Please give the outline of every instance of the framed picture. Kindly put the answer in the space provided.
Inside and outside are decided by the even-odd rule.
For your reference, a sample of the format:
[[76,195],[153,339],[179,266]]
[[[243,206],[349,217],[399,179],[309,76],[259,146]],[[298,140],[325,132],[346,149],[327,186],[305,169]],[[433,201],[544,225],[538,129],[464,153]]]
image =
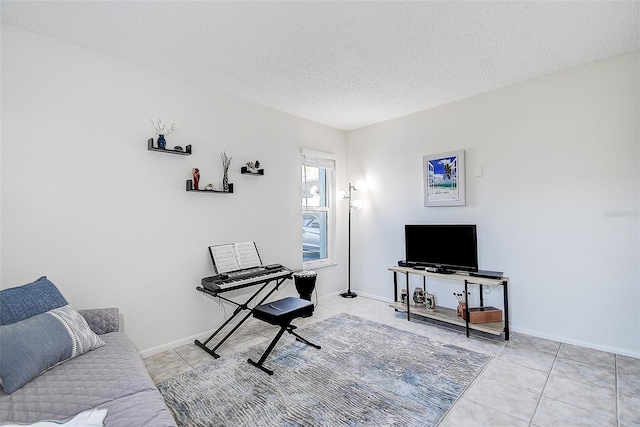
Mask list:
[[424,206],[463,206],[466,204],[465,193],[465,171],[464,150],[459,150],[455,151],[434,155],[423,155]]

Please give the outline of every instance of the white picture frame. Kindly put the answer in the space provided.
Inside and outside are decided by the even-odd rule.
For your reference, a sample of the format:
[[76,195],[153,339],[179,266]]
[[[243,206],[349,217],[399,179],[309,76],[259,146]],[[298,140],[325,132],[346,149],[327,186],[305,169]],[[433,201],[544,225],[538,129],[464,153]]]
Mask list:
[[464,149],[455,151],[423,156],[423,173],[424,207],[450,206],[466,206],[465,169]]

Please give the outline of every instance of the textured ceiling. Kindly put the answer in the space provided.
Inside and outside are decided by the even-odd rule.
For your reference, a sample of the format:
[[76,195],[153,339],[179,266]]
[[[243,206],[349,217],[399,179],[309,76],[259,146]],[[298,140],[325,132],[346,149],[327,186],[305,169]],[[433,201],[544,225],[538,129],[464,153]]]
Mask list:
[[387,120],[572,67],[640,49],[640,3],[636,2],[315,2],[209,2],[110,1],[72,2],[46,1],[34,2],[1,0],[1,22],[39,33],[184,78],[198,84],[342,130],[350,130]]

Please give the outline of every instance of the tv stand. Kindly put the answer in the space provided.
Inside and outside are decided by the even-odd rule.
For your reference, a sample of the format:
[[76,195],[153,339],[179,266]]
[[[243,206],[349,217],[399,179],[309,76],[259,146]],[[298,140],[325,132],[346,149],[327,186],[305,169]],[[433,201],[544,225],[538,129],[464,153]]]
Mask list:
[[[411,313],[424,317],[464,327],[468,338],[471,329],[494,335],[500,335],[504,333],[505,340],[509,340],[510,333],[509,326],[508,278],[504,277],[497,279],[470,276],[466,273],[451,272],[451,269],[444,272],[436,272],[405,267],[394,266],[387,269],[393,272],[394,278],[394,303],[390,304],[390,308],[407,313],[407,320],[411,321]],[[409,278],[411,274],[423,276],[423,288],[426,292],[426,278],[431,277],[455,281],[464,282],[464,291],[466,306],[466,319],[459,317],[456,310],[436,305],[436,310],[432,311],[422,307],[412,305],[411,293],[409,291]],[[483,286],[503,286],[503,320],[499,322],[483,323],[477,323],[473,324],[469,322],[470,317],[469,310],[468,293],[470,286],[479,286],[480,298],[480,307],[484,306]],[[398,274],[405,274],[406,280],[407,302],[398,301]]]

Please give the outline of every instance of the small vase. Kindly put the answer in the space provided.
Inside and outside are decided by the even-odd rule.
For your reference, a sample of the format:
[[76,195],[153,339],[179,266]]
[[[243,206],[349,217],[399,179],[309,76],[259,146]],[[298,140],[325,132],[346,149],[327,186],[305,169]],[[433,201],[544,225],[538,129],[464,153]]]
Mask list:
[[160,149],[165,149],[166,145],[166,141],[164,135],[159,135],[157,141],[159,150]]
[[200,175],[199,170],[198,168],[194,168],[192,169],[193,181],[193,189],[195,190],[199,190],[199,183]]
[[228,192],[229,190],[228,173],[228,169],[224,169],[223,182],[223,191]]
[[415,303],[416,306],[423,306],[425,301],[425,294],[423,290],[423,289],[416,287],[413,294],[413,299]]

